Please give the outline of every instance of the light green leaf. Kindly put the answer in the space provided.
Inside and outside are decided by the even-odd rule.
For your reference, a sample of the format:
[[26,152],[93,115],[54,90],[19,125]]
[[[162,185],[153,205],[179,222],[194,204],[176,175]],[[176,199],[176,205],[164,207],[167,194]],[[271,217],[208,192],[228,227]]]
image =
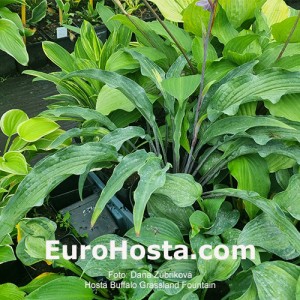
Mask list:
[[274,24],[282,21],[288,18],[290,14],[289,8],[287,4],[286,4],[284,0],[267,0],[265,4],[263,5],[262,10],[262,11],[266,18],[269,27]]
[[12,11],[6,7],[1,8],[1,5],[0,8],[0,17],[4,19],[5,19],[12,21],[18,28],[19,30],[23,35],[24,31],[24,27],[22,23],[22,21],[18,13]]
[[204,229],[208,229],[210,226],[210,220],[209,218],[204,212],[200,211],[196,211],[190,216],[189,221],[191,225],[192,231],[191,238],[192,238]]
[[166,178],[166,173],[170,166],[169,164],[162,169],[161,166],[162,162],[161,158],[155,157],[148,159],[144,165],[138,170],[138,172],[140,179],[136,188],[133,195],[135,203],[133,210],[133,215],[135,230],[137,235],[140,235],[141,226],[144,215],[144,213],[147,203],[154,191],[161,187],[165,184]]
[[[250,155],[241,156],[229,162],[228,167],[231,175],[237,180],[238,184],[237,188],[241,190],[255,191],[264,197],[268,196],[270,189],[271,183],[269,175],[269,170],[266,161],[257,154],[248,154]],[[246,211],[251,220],[254,218],[259,210],[256,206],[248,202],[244,202]]]
[[27,163],[25,158],[22,153],[11,151],[6,153],[5,153],[3,157],[0,157],[0,170],[9,173],[16,175],[26,175],[28,172],[28,168]]
[[274,201],[285,211],[286,211],[297,220],[300,220],[300,175],[298,174],[293,176],[292,176],[289,182],[289,184],[286,190],[280,193],[276,194],[272,201]]
[[12,299],[16,300],[20,300],[25,299],[25,292],[20,291],[17,286],[11,283],[7,283],[0,285],[0,291],[1,299],[4,300],[12,300]]
[[0,127],[2,131],[6,136],[10,137],[16,133],[17,133],[17,127],[23,122],[29,119],[26,113],[21,110],[17,109],[12,109],[3,114],[0,121]]
[[112,88],[105,84],[97,96],[96,110],[104,115],[108,115],[113,111],[119,109],[123,110],[127,112],[133,111],[135,107],[132,103],[122,92],[117,89]]
[[24,42],[20,34],[19,33],[19,29],[12,21],[5,19],[0,19],[0,50],[2,50],[10,55],[16,59],[19,63],[23,65],[27,65],[29,58]]
[[[272,28],[272,34],[274,37],[276,41],[284,43],[286,42],[291,31],[297,19],[297,16],[293,16],[286,19],[279,23],[273,24],[271,28]],[[300,33],[300,24],[298,23],[294,32],[290,40],[290,43],[295,43],[300,42],[300,37],[299,39]]]
[[64,300],[68,299],[79,300],[94,300],[94,295],[92,289],[86,287],[86,282],[82,279],[77,277],[70,276],[64,277],[56,279],[42,286],[31,293],[25,299],[31,300],[35,299],[52,300]]
[[138,69],[139,65],[131,56],[122,49],[121,49],[112,54],[108,59],[105,66],[105,70],[115,72],[122,75],[132,72]]
[[[11,246],[7,245],[1,245],[0,248],[0,264],[7,262],[16,260],[16,258],[14,254],[14,252]],[[1,287],[0,289],[1,291]]]
[[165,90],[179,101],[180,107],[182,107],[184,101],[195,92],[198,87],[200,83],[200,77],[201,77],[198,73],[197,75],[181,76],[183,77],[173,78],[169,78],[162,81],[162,85]]
[[139,150],[124,157],[117,166],[116,166],[112,175],[108,181],[105,187],[102,191],[99,200],[98,200],[93,213],[91,222],[92,226],[93,226],[109,200],[113,197],[115,193],[119,191],[122,187],[127,178],[129,177],[137,171],[143,166],[144,166],[147,160],[152,157],[155,157],[154,153],[148,153],[144,150]]
[[[151,218],[147,218],[142,224],[140,236],[136,236],[134,229],[130,229],[126,234],[126,236],[133,240],[146,246],[154,245],[162,245],[166,240],[170,246],[180,245],[184,245],[185,243],[183,239],[182,235],[178,227],[172,221],[162,218],[153,217]],[[158,249],[161,251],[163,249]]]
[[17,191],[11,198],[7,205],[3,209],[0,218],[1,227],[0,228],[0,242],[6,234],[11,232],[20,219],[33,207],[41,204],[41,202],[49,193],[55,187],[64,180],[73,174],[79,175],[86,172],[88,166],[93,162],[109,162],[117,160],[117,153],[114,147],[100,143],[87,143],[81,146],[73,145],[58,151],[51,156],[47,157],[36,164],[29,174],[25,178],[19,186]]
[[160,188],[155,191],[155,194],[159,194],[167,196],[171,199],[173,203],[180,207],[186,207],[192,205],[195,201],[200,199],[202,193],[202,189],[201,185],[194,180],[193,176],[186,174],[176,173],[178,174],[167,174],[166,181],[163,187]]
[[20,137],[24,140],[29,142],[33,142],[36,141],[42,137],[51,133],[58,129],[60,127],[58,124],[51,120],[46,118],[40,117],[35,117],[30,119],[23,122],[18,126],[17,131]]

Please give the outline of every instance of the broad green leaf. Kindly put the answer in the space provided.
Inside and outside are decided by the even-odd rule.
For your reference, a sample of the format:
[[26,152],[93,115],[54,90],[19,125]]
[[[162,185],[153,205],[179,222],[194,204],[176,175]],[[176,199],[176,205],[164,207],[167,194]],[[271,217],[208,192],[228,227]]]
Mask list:
[[9,9],[5,7],[1,8],[0,6],[0,16],[1,18],[9,20],[13,22],[18,28],[21,33],[24,34],[24,27],[22,23],[22,21],[18,13],[14,12],[13,12]]
[[[290,260],[300,255],[294,248],[286,236],[278,227],[274,226],[274,222],[272,221],[271,217],[264,213],[259,215],[255,218],[246,224],[241,233],[238,239],[238,244],[251,244],[257,247],[261,247],[269,252],[279,256],[286,260]],[[276,243],[273,242],[276,240]]]
[[113,130],[116,129],[116,125],[112,123],[109,118],[98,112],[92,109],[85,108],[76,106],[68,106],[66,107],[61,107],[44,111],[41,115],[46,117],[53,118],[53,117],[70,120],[76,120],[83,121],[81,120],[91,121],[95,121],[102,125],[106,126],[109,130]]
[[288,169],[292,167],[296,164],[296,161],[294,159],[290,159],[290,158],[283,155],[273,154],[271,154],[265,158],[268,166],[269,172],[272,173],[282,170],[284,170]]
[[188,4],[192,3],[195,0],[167,0],[163,1],[159,0],[149,0],[152,2],[158,7],[160,12],[163,14],[164,18],[170,21],[175,22],[182,22],[182,10],[186,8]]
[[47,11],[47,1],[45,0],[41,0],[39,4],[34,7],[33,7],[30,19],[28,19],[28,23],[33,24],[37,23],[43,19],[46,15]]
[[16,175],[26,175],[28,172],[28,168],[27,163],[25,158],[22,153],[11,151],[6,153],[5,153],[3,157],[0,157],[0,170],[9,173]]
[[234,209],[232,209],[232,205],[231,204],[227,202],[223,202],[220,208],[217,213],[215,220],[210,229],[206,231],[206,234],[214,235],[217,236],[221,234],[229,229],[233,228],[237,223],[239,219],[240,215],[238,210]]
[[138,69],[139,65],[131,56],[122,49],[121,49],[112,54],[108,59],[105,66],[105,70],[108,71],[116,72],[119,74],[123,75],[128,73],[133,72]]
[[210,226],[210,220],[209,218],[204,212],[197,210],[190,216],[189,221],[191,225],[192,230],[191,237],[192,238],[203,230],[208,229]]
[[189,218],[195,210],[191,207],[179,207],[170,200],[168,196],[156,194],[152,194],[147,204],[147,210],[150,217],[158,217],[168,219],[175,223],[179,228],[183,234],[188,234],[190,229]]
[[262,11],[266,18],[269,27],[274,24],[282,21],[289,17],[290,13],[289,8],[285,2],[284,0],[267,0],[265,4],[263,5],[262,10]]
[[96,221],[108,202],[114,195],[117,192],[121,189],[125,182],[130,176],[136,172],[142,167],[144,166],[148,159],[155,157],[154,153],[148,153],[144,150],[139,150],[124,157],[117,166],[116,166],[112,175],[108,181],[105,187],[102,191],[99,200],[98,200],[93,213],[91,223],[93,227]]
[[184,28],[187,32],[191,32],[197,36],[202,36],[202,32],[206,33],[206,29],[208,26],[210,15],[210,11],[205,10],[204,8],[196,5],[197,0],[193,0],[186,8],[183,12],[183,16]]
[[166,180],[166,173],[170,165],[168,165],[162,169],[161,166],[162,162],[161,158],[155,157],[148,159],[144,165],[138,170],[138,172],[140,179],[136,188],[133,195],[135,203],[133,210],[133,217],[136,234],[138,235],[140,234],[141,226],[144,215],[144,213],[147,203],[154,192],[156,190],[164,185]]
[[17,109],[12,109],[3,114],[0,121],[0,127],[2,131],[6,136],[10,137],[13,135],[17,133],[17,127],[23,122],[29,119],[26,113],[21,110]]
[[204,252],[206,256],[212,255],[212,259],[206,260],[199,258],[197,264],[199,272],[204,275],[204,281],[206,282],[223,281],[227,279],[235,273],[240,264],[240,258],[234,259],[233,259],[230,254],[227,259],[221,260],[214,257],[213,250],[207,248]]
[[225,197],[219,197],[221,198],[206,199],[201,202],[201,206],[203,206],[204,210],[204,212],[208,215],[209,219],[213,222],[215,221],[219,210],[222,204],[225,200]]
[[289,120],[296,121],[300,122],[300,116],[299,112],[300,106],[300,94],[290,94],[288,95],[284,95],[278,102],[274,104],[270,102],[265,101],[265,105],[269,110],[272,115],[278,117],[283,117]]
[[289,184],[286,190],[280,193],[276,194],[272,201],[274,201],[285,211],[286,211],[297,220],[300,220],[300,175],[298,174],[293,176],[292,176],[289,182]]
[[239,133],[243,133],[244,132],[251,128],[255,128],[254,131],[255,133],[256,127],[266,127],[285,128],[295,130],[294,128],[288,125],[281,121],[271,117],[265,116],[254,116],[256,117],[248,116],[235,116],[231,117],[227,117],[219,120],[211,124],[204,133],[200,141],[201,141],[202,146],[214,138],[222,135],[226,135],[230,134],[235,135]]
[[22,292],[23,291],[27,293],[30,293],[44,285],[51,281],[56,280],[54,279],[62,278],[63,276],[59,274],[55,273],[51,273],[45,272],[47,273],[43,273],[36,277],[30,282],[26,285],[19,288]]
[[[203,39],[199,37],[195,37],[193,41],[192,46],[193,57],[197,63],[198,68],[199,72],[201,72],[204,56],[204,46]],[[216,51],[213,46],[209,43],[208,45],[207,54],[207,66],[213,61],[217,59],[218,57]]]
[[9,4],[16,3],[21,4],[22,2],[22,0],[2,0],[0,4],[0,7],[3,7]]
[[[130,248],[135,244],[130,241],[120,236],[111,234],[107,234],[96,238],[90,244],[92,248],[98,245],[104,245],[107,249],[107,256],[101,260],[97,259],[93,254],[93,250],[87,250],[85,258],[80,258],[75,264],[81,267],[84,273],[88,275],[93,277],[104,276],[111,280],[120,280],[117,272],[123,272],[127,270],[136,269],[140,268],[145,267],[145,261],[141,260],[134,260],[130,255]],[[110,246],[111,241],[115,242],[116,247],[121,247],[123,243],[127,243],[127,259],[123,259],[121,251],[116,251],[114,260],[110,257],[112,254]],[[104,254],[101,248],[97,250],[97,255],[100,256]]]
[[221,86],[210,100],[208,108],[208,116],[211,121],[215,120],[223,113],[230,115],[236,114],[241,104],[261,100],[267,100],[273,103],[277,103],[283,95],[287,94],[300,93],[300,88],[299,86],[300,72],[290,72],[282,70],[277,70],[275,71],[266,71],[256,75],[249,74],[235,78]]
[[[266,161],[257,154],[251,154],[249,155],[241,156],[229,162],[228,167],[231,175],[237,180],[238,184],[237,188],[241,190],[255,191],[263,197],[267,197],[269,193],[270,189],[271,183],[269,175],[269,170]],[[248,202],[244,202],[245,209],[250,219],[254,218],[259,210],[256,206]]]
[[[11,246],[7,245],[1,245],[0,248],[0,264],[7,262],[16,260],[16,258],[14,254],[14,252]],[[1,291],[1,287],[0,289]]]
[[[156,245],[163,245],[166,240],[170,246],[180,245],[184,245],[185,243],[183,239],[182,235],[179,229],[176,224],[169,220],[162,218],[153,217],[151,218],[147,218],[142,224],[140,236],[136,236],[135,232],[133,228],[129,230],[126,234],[126,236],[135,241],[143,245],[148,246],[155,244]],[[163,251],[160,248],[159,251]]]
[[113,111],[119,109],[123,110],[127,112],[133,111],[135,107],[132,103],[122,92],[117,89],[112,88],[105,84],[97,96],[96,110],[104,115],[108,115]]
[[254,282],[255,282],[259,299],[263,300],[274,299],[295,299],[296,292],[297,288],[297,281],[300,275],[300,267],[290,263],[281,261],[273,261],[261,264],[252,270]]
[[[260,208],[268,217],[273,223],[273,228],[275,228],[285,237],[287,241],[294,249],[294,251],[300,254],[300,234],[296,228],[284,214],[278,205],[274,202],[264,198],[253,192],[237,190],[228,188],[230,189],[225,189],[215,190],[211,192],[212,197],[221,196],[219,195],[240,198],[246,200]],[[256,219],[254,220],[250,222],[254,222]],[[274,243],[273,239],[272,241],[273,245]]]
[[[279,23],[273,24],[272,27],[272,35],[274,36],[275,40],[282,43],[286,42],[293,27],[297,19],[297,16],[293,16],[286,19]],[[300,24],[298,23],[296,28],[290,40],[290,43],[295,43],[300,42],[300,37],[299,39],[300,31]]]
[[238,36],[229,41],[225,46],[223,53],[224,58],[228,59],[235,63],[239,65],[246,63],[255,59],[262,53],[262,50],[260,45],[258,41],[259,37],[258,35],[250,34],[250,33],[242,36]]
[[19,28],[12,21],[5,19],[0,19],[0,50],[2,50],[10,55],[16,59],[19,63],[23,65],[27,65],[29,58],[24,42],[20,34],[19,33]]
[[67,299],[82,300],[94,300],[94,295],[92,289],[86,287],[86,282],[82,279],[77,277],[70,276],[64,277],[53,280],[42,286],[31,293],[25,299],[31,300],[35,299],[54,300],[63,300]]
[[88,166],[93,162],[109,162],[117,160],[117,153],[114,147],[100,143],[87,143],[81,146],[74,145],[58,151],[54,154],[38,162],[18,187],[17,191],[11,198],[7,205],[4,207],[0,216],[0,223],[2,224],[0,228],[0,242],[6,234],[11,232],[14,227],[27,212],[33,207],[41,204],[41,202],[49,193],[53,189],[64,180],[73,174],[79,175],[86,172]]
[[123,144],[125,142],[133,138],[137,138],[138,137],[143,139],[147,138],[144,129],[140,127],[134,126],[130,126],[125,128],[120,128],[113,131],[104,136],[101,140],[102,143],[107,144],[114,146],[117,150],[119,150]]
[[200,199],[202,192],[202,188],[200,184],[196,182],[192,176],[188,174],[179,173],[177,174],[167,174],[166,181],[163,187],[160,188],[155,191],[155,194],[159,194],[164,195],[170,198],[174,204],[180,207],[186,207],[192,205],[196,201]]
[[266,0],[249,1],[247,0],[233,0],[229,1],[225,0],[220,0],[219,2],[223,9],[224,9],[229,20],[234,26],[236,28],[240,27],[245,21],[254,18],[256,9],[257,10],[259,10],[266,1]]
[[1,285],[0,286],[0,291],[1,299],[4,300],[12,300],[12,299],[16,300],[20,300],[25,299],[25,292],[20,291],[18,287],[15,285],[11,283],[6,283]]
[[17,131],[20,137],[24,140],[29,142],[33,142],[36,141],[42,137],[51,133],[58,129],[60,127],[58,124],[51,120],[46,118],[40,117],[35,117],[30,119],[23,122],[18,126]]
[[[168,261],[164,263],[159,267],[157,271],[158,277],[165,278],[169,281],[174,282],[186,282],[193,278],[197,275],[197,266],[196,261],[192,260],[188,259],[190,260],[182,260]],[[178,274],[182,274],[181,278],[179,278]]]
[[169,78],[162,81],[162,85],[165,90],[171,95],[176,98],[179,102],[180,107],[182,107],[184,101],[190,97],[196,90],[198,87],[200,83],[200,78],[201,76],[197,74],[198,75],[181,76],[183,77],[173,78]]

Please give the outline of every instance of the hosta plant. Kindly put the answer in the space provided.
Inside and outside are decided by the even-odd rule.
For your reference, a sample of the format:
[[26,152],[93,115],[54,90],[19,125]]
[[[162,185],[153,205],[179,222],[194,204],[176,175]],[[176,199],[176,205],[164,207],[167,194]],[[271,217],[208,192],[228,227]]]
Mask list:
[[[293,10],[287,8],[286,15],[274,14],[278,5],[285,7],[283,1],[260,1],[256,10],[250,5],[240,8],[240,14],[233,15],[234,6],[225,1],[210,1],[210,9],[195,2],[185,16],[191,22],[185,30],[191,33],[190,58],[195,68],[194,73],[185,56],[173,45],[178,51],[175,59],[169,57],[168,65],[160,65],[138,50],[147,40],[139,35],[139,46],[135,49],[127,47],[122,50],[138,64],[140,75],[152,83],[157,98],[153,102],[142,85],[128,75],[100,68],[70,70],[51,77],[60,86],[79,88],[80,83],[105,85],[122,93],[141,117],[129,126],[117,126],[110,118],[95,110],[74,105],[54,108],[43,113],[41,117],[82,120],[82,126],[67,132],[52,142],[48,149],[57,147],[70,137],[80,137],[81,142],[58,151],[39,162],[22,181],[17,190],[2,210],[0,217],[0,237],[3,245],[7,236],[15,227],[22,228],[28,221],[23,218],[32,207],[39,205],[52,189],[72,174],[80,175],[80,190],[90,170],[113,168],[113,172],[99,198],[91,220],[92,227],[107,203],[129,178],[134,183],[132,189],[134,225],[123,237],[107,235],[96,238],[90,245],[108,245],[112,239],[119,246],[125,239],[129,245],[162,245],[166,240],[172,246],[184,245],[188,247],[188,260],[159,260],[108,258],[99,261],[93,258],[91,252],[76,262],[75,274],[80,270],[84,276],[94,277],[103,276],[112,281],[122,280],[123,284],[115,294],[108,296],[104,290],[97,297],[120,299],[214,299],[221,296],[211,295],[208,284],[222,282],[230,289],[224,299],[298,299],[300,271],[299,264],[300,249],[299,218],[300,155],[299,134],[299,112],[300,76],[298,60],[299,42],[293,31],[298,29]],[[211,245],[213,250],[223,245],[255,245],[255,256],[242,259],[240,254],[235,258],[203,260],[197,253],[201,245]],[[36,259],[45,260],[44,252],[33,251],[35,243],[31,244],[29,240],[40,237],[33,232],[20,239],[18,246],[20,250],[18,257],[29,265]],[[138,28],[150,28],[140,21],[135,28],[124,16],[112,17],[138,33]],[[193,15],[209,14],[200,31],[199,24],[193,24]],[[125,284],[135,282],[140,287],[145,277],[149,288],[134,288]],[[179,284],[169,288],[165,286],[166,281]],[[134,278],[129,276],[133,272],[145,275]],[[192,274],[179,279],[174,274]],[[204,284],[204,288],[193,288],[194,284]],[[164,34],[156,27],[156,31],[158,37]],[[38,289],[36,293],[42,293],[46,286]],[[128,276],[119,278],[118,271]],[[50,237],[44,236],[41,245]]]

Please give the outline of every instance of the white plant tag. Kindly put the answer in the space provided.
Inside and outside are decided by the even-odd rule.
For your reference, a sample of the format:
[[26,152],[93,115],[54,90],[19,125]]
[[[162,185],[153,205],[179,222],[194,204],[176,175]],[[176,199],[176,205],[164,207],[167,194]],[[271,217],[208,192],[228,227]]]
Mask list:
[[64,38],[68,36],[68,33],[67,28],[63,27],[58,27],[57,30],[57,39]]

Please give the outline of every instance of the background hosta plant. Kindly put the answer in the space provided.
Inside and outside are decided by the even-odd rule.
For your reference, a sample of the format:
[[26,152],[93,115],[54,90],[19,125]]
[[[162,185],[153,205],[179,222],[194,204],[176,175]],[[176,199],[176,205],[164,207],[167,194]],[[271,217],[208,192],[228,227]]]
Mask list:
[[[287,295],[294,300],[298,292],[299,278],[300,234],[297,226],[299,219],[299,203],[298,199],[300,151],[299,138],[299,115],[296,111],[298,105],[300,75],[297,57],[299,48],[297,39],[286,45],[276,32],[277,24],[297,13],[287,7],[284,14],[275,14],[276,6],[286,7],[282,1],[260,1],[256,7],[246,1],[237,16],[233,11],[241,2],[214,1],[209,11],[195,1],[183,11],[184,30],[166,22],[170,28],[175,28],[175,35],[183,36],[185,50],[190,53],[185,57],[172,38],[155,23],[145,23],[132,17],[133,23],[123,16],[112,16],[110,26],[128,31],[128,38],[117,51],[105,54],[113,38],[104,45],[97,41],[89,24],[83,24],[82,35],[74,54],[69,55],[53,44],[44,44],[45,52],[61,66],[62,72],[55,74],[31,73],[56,83],[61,93],[53,98],[64,101],[64,107],[53,107],[39,116],[45,118],[79,120],[82,125],[65,133],[48,145],[49,150],[61,146],[69,137],[80,137],[80,142],[57,151],[38,163],[24,179],[1,212],[0,242],[5,246],[7,236],[31,208],[40,204],[52,189],[72,174],[80,175],[80,189],[90,170],[113,168],[112,174],[100,196],[91,219],[93,225],[112,196],[121,189],[127,179],[134,179],[133,198],[134,227],[121,237],[111,235],[98,237],[92,244],[105,243],[114,238],[119,243],[126,238],[130,244],[138,243],[146,246],[168,240],[172,245],[187,244],[190,254],[196,254],[196,259],[152,262],[143,260],[135,262],[108,259],[99,263],[90,256],[76,263],[83,273],[91,277],[104,276],[113,281],[120,278],[109,277],[109,270],[134,271],[147,274],[175,272],[183,273],[192,272],[193,278],[185,281],[191,283],[209,283],[222,281],[229,284],[228,299],[280,299],[277,295]],[[143,299],[149,295],[151,299],[197,299],[205,297],[206,290],[188,289],[181,284],[179,288],[121,289],[114,299]],[[212,245],[213,250],[217,245],[253,244],[256,248],[256,257],[247,259],[203,260],[197,256],[198,248],[204,244]],[[96,97],[115,95],[128,111],[137,111],[136,117],[120,124],[109,111],[105,117],[101,110],[106,101],[96,102]],[[162,63],[146,53],[145,48],[155,49],[168,58]],[[138,42],[134,48],[129,45],[131,32],[135,32]],[[164,280],[150,275],[147,279],[154,284]],[[129,58],[130,66],[125,68],[125,57]],[[94,43],[96,51],[91,51],[90,42]],[[203,16],[201,25],[196,22]]]

